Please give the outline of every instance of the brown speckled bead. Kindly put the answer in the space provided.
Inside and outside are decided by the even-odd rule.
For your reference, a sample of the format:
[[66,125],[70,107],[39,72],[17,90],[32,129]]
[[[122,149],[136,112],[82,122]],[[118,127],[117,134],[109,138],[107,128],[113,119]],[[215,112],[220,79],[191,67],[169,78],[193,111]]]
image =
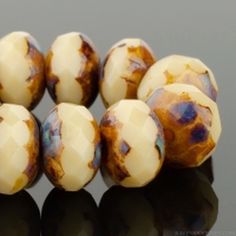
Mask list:
[[85,106],[88,107],[93,103],[97,96],[98,91],[100,60],[95,48],[90,39],[86,36],[78,32],[73,32],[61,35],[56,38],[47,54],[46,63],[46,78],[48,91],[55,103],[67,102]]
[[160,60],[151,66],[141,82],[138,91],[138,98],[145,101],[155,90],[169,84],[178,83],[184,83],[196,86],[198,88],[204,93],[216,102],[218,87],[213,73],[203,62],[196,58],[189,57],[178,55],[171,55]]
[[68,191],[77,191],[85,186],[89,182],[90,182],[95,175],[100,165],[100,138],[99,129],[94,119],[89,111],[83,106],[66,103],[60,103],[51,111],[49,115],[43,123],[41,127],[41,136],[42,140],[44,171],[51,182],[57,187],[62,188]]
[[37,42],[29,33],[23,32],[14,32],[7,35],[0,40],[0,99],[2,102],[11,103],[22,105],[31,110],[36,107],[43,95],[45,90],[44,67],[44,57],[40,50]]
[[9,194],[13,194],[19,191],[28,186],[32,183],[36,176],[38,172],[39,166],[39,134],[38,125],[33,117],[23,106],[10,104],[4,104],[0,106],[0,193]]
[[102,119],[100,125],[102,140],[102,172],[106,180],[107,174],[117,184],[119,184],[125,187],[140,187],[145,185],[153,179],[158,173],[162,165],[164,158],[164,137],[162,129],[156,116],[144,102],[137,100],[121,100],[121,101],[113,105],[107,110]]
[[108,107],[118,101],[122,99],[133,99],[137,98],[137,89],[141,80],[148,69],[156,60],[154,55],[152,51],[149,47],[143,40],[135,38],[131,38],[127,39],[124,39],[115,44],[109,51],[104,61],[103,65],[101,78],[100,83],[100,93],[105,106]]
[[216,147],[221,131],[221,121],[216,103],[194,86],[185,84],[175,83],[156,90],[153,94],[147,101],[147,103],[151,109],[159,118],[164,130],[166,145],[166,162],[173,165],[181,167],[194,167],[200,165],[211,156]]

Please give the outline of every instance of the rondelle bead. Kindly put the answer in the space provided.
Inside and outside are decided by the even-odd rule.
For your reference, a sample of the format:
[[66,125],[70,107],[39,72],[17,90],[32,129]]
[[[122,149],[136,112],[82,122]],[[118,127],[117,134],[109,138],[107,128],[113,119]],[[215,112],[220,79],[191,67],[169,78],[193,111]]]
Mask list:
[[101,78],[100,83],[100,92],[105,106],[108,107],[118,101],[122,99],[133,99],[137,98],[137,89],[141,80],[148,69],[156,60],[154,55],[152,51],[149,47],[143,40],[136,38],[131,38],[127,39],[124,39],[115,44],[109,51],[104,61],[103,65]]
[[2,104],[0,107],[0,193],[7,194],[13,194],[19,191],[28,186],[32,183],[38,172],[39,166],[39,130],[36,122],[32,115],[23,106],[10,104]]
[[145,185],[155,178],[161,168],[164,158],[164,140],[162,128],[156,116],[144,102],[137,100],[122,100],[115,104],[108,109],[101,120],[100,127],[102,138],[102,170],[109,175],[114,182],[125,187],[140,187]]
[[68,191],[77,191],[83,187],[95,176],[100,164],[100,138],[99,129],[96,122],[88,110],[83,106],[66,103],[61,103],[52,110],[42,125],[42,140],[43,154],[44,170],[50,181],[57,187],[62,188]]
[[175,83],[156,90],[147,101],[147,105],[149,105],[151,109],[158,117],[164,129],[166,148],[166,155],[165,157],[166,163],[181,167],[194,167],[200,165],[211,156],[216,147],[221,131],[221,123],[218,108],[215,102],[203,93],[195,86],[185,84]]
[[44,57],[40,50],[39,46],[37,42],[29,33],[23,32],[13,32],[0,39],[0,99],[2,102],[11,103],[22,105],[31,110],[38,104],[41,99],[43,95],[45,90],[44,67]]
[[200,60],[195,58],[178,55],[173,55],[164,58],[152,65],[142,80],[138,89],[138,98],[142,100],[146,101],[155,90],[156,89],[172,83],[184,83],[194,85],[216,102],[218,88],[213,74],[211,70]]
[[98,54],[93,44],[89,38],[83,34],[78,32],[72,32],[58,36],[52,45],[47,55],[46,62],[46,78],[48,91],[55,103],[68,102],[89,107],[93,103],[97,96],[98,92],[100,61]]

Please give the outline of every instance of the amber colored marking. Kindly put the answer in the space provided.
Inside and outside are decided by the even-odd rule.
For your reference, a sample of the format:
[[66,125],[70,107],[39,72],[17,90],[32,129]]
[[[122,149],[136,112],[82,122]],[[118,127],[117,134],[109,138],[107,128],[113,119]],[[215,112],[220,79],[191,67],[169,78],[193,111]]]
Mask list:
[[30,77],[25,81],[29,82],[29,87],[28,87],[32,95],[32,100],[30,105],[30,109],[33,109],[38,103],[42,97],[44,93],[45,89],[45,80],[44,75],[45,77],[44,70],[44,57],[42,53],[32,44],[26,39],[28,49],[27,54],[28,55],[26,55],[30,63],[31,73]]
[[175,82],[175,79],[173,75],[172,75],[166,70],[164,73],[166,77],[166,82],[167,84],[171,84]]
[[78,36],[80,37],[82,41],[82,45],[78,52],[83,55],[83,59],[84,67],[80,68],[83,70],[79,72],[79,77],[75,78],[81,86],[82,88],[83,94],[82,98],[81,103],[86,106],[90,106],[96,98],[98,93],[98,89],[100,66],[100,61],[95,51],[94,50],[82,35]]
[[24,174],[28,177],[29,181],[28,185],[30,185],[38,174],[39,166],[39,131],[38,126],[36,122],[32,116],[31,117],[31,118],[27,120],[24,121],[26,124],[30,133],[30,137],[28,142],[25,146],[26,149],[28,153],[28,158],[29,158],[27,167],[24,172]]
[[12,187],[12,192],[16,192],[24,188],[25,182],[25,181],[24,177],[28,178],[25,176],[20,176],[16,181],[13,188]]
[[60,163],[56,160],[50,157],[46,157],[47,161],[45,162],[44,166],[46,166],[45,171],[46,169],[45,173],[52,184],[59,188],[63,189],[62,185],[60,183],[60,179],[64,176],[64,172],[62,168]]
[[60,82],[58,77],[52,73],[51,63],[53,56],[53,52],[50,50],[47,55],[46,58],[45,66],[46,82],[46,86],[47,84],[48,91],[52,99],[57,103],[56,87],[57,83],[59,83]]
[[164,129],[164,132],[166,140],[168,140],[168,142],[173,142],[175,139],[175,135],[173,131],[169,129]]
[[94,175],[94,177],[96,173],[98,168],[100,167],[95,167],[94,164],[93,164],[96,157],[96,150],[97,146],[101,141],[100,133],[99,128],[95,120],[94,120],[91,122],[94,128],[95,132],[95,136],[93,141],[95,148],[94,157],[92,161],[88,163],[89,168],[91,168],[95,170]]
[[122,165],[116,165],[114,171],[116,177],[119,182],[123,181],[125,178],[130,177],[130,175],[126,168]]
[[117,122],[113,125],[103,125],[103,121],[102,121],[100,126],[103,145],[102,154],[102,163],[106,168],[108,172],[111,176],[114,181],[118,183],[124,180],[125,178],[130,176],[129,172],[127,170],[123,164],[124,161],[122,156],[120,155],[119,148],[117,145],[117,136],[118,138],[117,128],[123,125],[118,122]]
[[0,89],[3,89],[3,87],[1,83],[0,84]]
[[3,117],[0,117],[0,122],[2,122],[4,120]]
[[128,47],[129,61],[129,65],[128,70],[130,71],[131,75],[128,79],[124,78],[128,83],[127,84],[128,87],[126,97],[129,98],[137,98],[137,89],[144,75],[150,66],[156,61],[154,57],[143,45],[136,47]]

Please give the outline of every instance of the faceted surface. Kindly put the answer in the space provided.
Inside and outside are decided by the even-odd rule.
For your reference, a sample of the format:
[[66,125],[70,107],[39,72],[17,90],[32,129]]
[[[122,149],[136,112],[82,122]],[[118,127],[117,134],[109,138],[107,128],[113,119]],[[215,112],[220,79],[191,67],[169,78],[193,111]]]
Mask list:
[[153,94],[147,101],[147,103],[151,109],[159,118],[164,130],[166,145],[166,162],[177,166],[192,167],[202,164],[214,151],[221,132],[221,121],[216,103],[194,86],[190,85],[175,83],[177,84],[167,85],[162,88],[156,90]]
[[39,133],[37,124],[33,117],[23,106],[17,105],[8,104],[4,104],[0,106],[0,193],[8,194],[12,194],[17,192],[21,190],[32,182],[37,174],[38,170],[39,141]]
[[11,103],[22,105],[29,109],[33,109],[37,105],[41,99],[43,95],[45,90],[44,73],[44,57],[40,50],[37,42],[29,33],[23,32],[13,32],[0,39],[0,99],[2,102]]
[[99,66],[100,60],[92,41],[84,35],[78,32],[72,32],[58,36],[52,45],[47,55],[46,64],[47,87],[51,96],[56,103],[65,102],[69,102],[82,105],[89,106],[93,103],[98,93]]
[[116,183],[126,187],[137,187],[145,185],[153,179],[158,173],[163,163],[164,151],[164,142],[162,129],[158,120],[147,105],[143,102],[138,100],[122,100],[109,108],[102,118],[100,126],[103,143],[102,163],[105,170],[113,180]]
[[43,149],[44,167],[46,174],[54,185],[69,191],[76,191],[85,186],[94,176],[99,168],[100,160],[100,136],[96,122],[88,110],[83,106],[75,105],[67,103],[61,103],[52,110],[42,126],[42,141]]
[[149,47],[143,40],[134,38],[130,38],[128,39],[124,39],[115,44],[109,51],[103,64],[102,72],[102,76],[100,82],[100,92],[105,106],[108,107],[118,101],[122,99],[130,99],[137,98],[137,89],[140,82],[144,75],[148,69],[156,60],[154,55],[152,51]]
[[145,75],[139,87],[138,92],[138,98],[142,100],[146,101],[155,90],[166,85],[176,83],[184,83],[194,85],[198,88],[204,93],[208,96],[215,101],[216,100],[218,88],[213,74],[211,70],[202,62],[198,59],[184,56],[177,55],[173,55],[164,58],[160,60],[150,67],[148,71]]

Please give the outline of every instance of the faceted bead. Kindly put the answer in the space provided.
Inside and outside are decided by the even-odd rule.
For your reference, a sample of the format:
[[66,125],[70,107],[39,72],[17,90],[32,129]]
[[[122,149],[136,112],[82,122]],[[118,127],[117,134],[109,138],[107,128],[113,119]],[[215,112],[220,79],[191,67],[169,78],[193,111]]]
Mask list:
[[165,159],[167,163],[177,166],[188,167],[192,167],[200,165],[211,156],[215,149],[221,132],[221,123],[218,108],[215,102],[194,86],[185,84],[175,83],[176,84],[167,85],[156,90],[147,101],[147,104],[158,117],[164,129],[166,145],[166,154]]
[[22,105],[31,110],[31,109],[35,108],[43,96],[45,90],[44,67],[44,57],[40,50],[37,42],[29,33],[23,32],[14,32],[7,35],[0,40],[0,99],[2,102],[11,103]]
[[23,106],[10,104],[4,104],[0,106],[0,193],[7,194],[13,194],[17,192],[30,185],[33,181],[38,173],[39,165],[39,131],[38,126],[35,120],[31,114]]
[[46,78],[48,91],[55,103],[67,102],[85,106],[88,107],[93,103],[97,96],[98,91],[100,59],[93,44],[89,38],[83,34],[78,32],[71,32],[58,36],[48,52],[46,60]]
[[50,181],[57,187],[70,191],[77,191],[85,186],[95,176],[100,164],[100,136],[97,124],[89,111],[83,106],[66,103],[59,103],[50,113],[42,125],[42,140],[43,154],[44,170]]
[[137,100],[121,100],[121,101],[111,106],[106,112],[101,120],[100,127],[102,138],[102,170],[106,177],[107,173],[115,183],[127,187],[140,187],[145,185],[151,181],[158,173],[162,165],[164,156],[164,137],[162,128],[159,121],[144,102]]
[[137,98],[137,89],[141,80],[148,69],[156,60],[154,55],[152,51],[149,47],[143,40],[135,38],[131,38],[127,39],[124,39],[115,44],[108,52],[103,64],[102,73],[100,83],[100,92],[105,106],[108,107],[122,99],[133,99]]
[[193,85],[200,89],[204,93],[216,102],[218,88],[213,74],[211,70],[202,62],[198,59],[184,56],[177,55],[173,55],[167,57],[160,60],[150,67],[148,71],[145,75],[139,87],[138,92],[138,98],[142,100],[146,101],[155,90],[169,84],[178,83],[184,83]]

